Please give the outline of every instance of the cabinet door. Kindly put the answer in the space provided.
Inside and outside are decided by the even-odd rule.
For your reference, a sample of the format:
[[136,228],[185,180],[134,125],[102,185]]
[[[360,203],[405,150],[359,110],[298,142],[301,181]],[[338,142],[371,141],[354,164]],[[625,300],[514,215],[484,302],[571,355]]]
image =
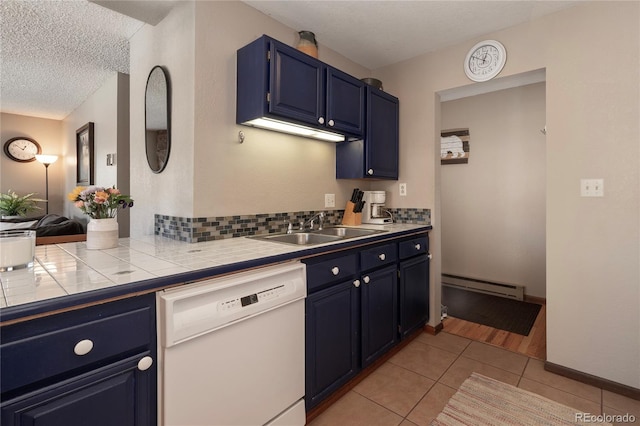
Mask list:
[[347,281],[311,295],[306,298],[306,406],[307,410],[318,404],[321,400],[337,389],[355,375],[358,369],[357,356],[358,345],[359,311],[358,290],[352,281]]
[[368,177],[394,179],[398,179],[398,154],[399,132],[399,112],[398,99],[378,89],[367,86],[367,124],[365,144],[365,172]]
[[97,426],[122,426],[155,425],[156,421],[154,388],[156,369],[152,368],[142,371],[138,369],[138,360],[151,354],[147,352],[100,369],[73,379],[62,382],[2,403],[2,424],[6,426],[82,426],[86,425]]
[[336,145],[336,179],[342,179],[373,178],[378,179],[398,179],[399,114],[398,99],[378,89],[366,86],[366,122],[364,139],[358,140],[341,142]]
[[397,313],[397,270],[395,265],[363,275],[362,280],[361,308],[362,322],[362,367],[366,366],[392,347],[397,340],[397,328],[398,324]]
[[337,130],[346,132],[354,136],[362,136],[364,132],[365,112],[365,87],[364,83],[352,76],[331,67],[327,67],[327,89],[326,100],[327,104],[326,123],[327,127]]
[[401,262],[399,267],[400,275],[400,316],[401,338],[405,337],[413,331],[425,324],[429,317],[429,260],[426,254]]
[[323,63],[310,56],[296,50],[279,42],[271,41],[270,60],[270,95],[269,112],[275,114],[306,123],[318,125],[320,121],[324,122],[324,112],[325,82],[324,77],[325,67]]

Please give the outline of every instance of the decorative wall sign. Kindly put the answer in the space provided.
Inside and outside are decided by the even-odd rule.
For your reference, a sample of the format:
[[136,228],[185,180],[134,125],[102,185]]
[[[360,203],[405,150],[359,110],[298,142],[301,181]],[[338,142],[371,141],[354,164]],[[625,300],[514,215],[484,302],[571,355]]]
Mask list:
[[93,157],[94,151],[94,122],[89,122],[76,131],[77,157],[77,185],[87,186],[94,184],[94,161]]
[[470,152],[470,140],[469,129],[457,129],[455,130],[445,130],[441,132],[441,164],[467,164],[468,162]]

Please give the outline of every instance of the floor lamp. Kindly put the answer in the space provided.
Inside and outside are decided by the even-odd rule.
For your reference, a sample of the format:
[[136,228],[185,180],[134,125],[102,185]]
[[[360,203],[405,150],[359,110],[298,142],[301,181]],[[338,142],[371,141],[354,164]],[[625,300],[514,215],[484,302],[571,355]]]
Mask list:
[[46,214],[49,214],[49,207],[48,186],[48,167],[52,164],[57,161],[58,157],[57,155],[47,155],[37,154],[36,159],[45,166],[46,182]]

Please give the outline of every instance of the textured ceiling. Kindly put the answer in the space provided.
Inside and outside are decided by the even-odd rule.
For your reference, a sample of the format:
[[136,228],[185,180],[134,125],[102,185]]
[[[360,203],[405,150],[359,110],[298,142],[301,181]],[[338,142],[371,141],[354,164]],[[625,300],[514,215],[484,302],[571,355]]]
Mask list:
[[[129,73],[129,38],[146,22],[153,25],[163,18],[177,2],[145,0],[128,1],[80,0],[0,0],[0,110],[4,112],[58,119],[64,118],[82,103],[115,72]],[[449,46],[487,33],[519,24],[577,3],[569,1],[373,1],[301,1],[297,0],[271,1],[246,1],[244,2],[292,28],[313,31],[320,43],[372,70],[377,68]],[[108,9],[95,3],[106,4]]]
[[129,73],[129,39],[144,23],[134,19],[85,1],[25,1],[1,0],[0,5],[0,43],[1,48],[0,71],[0,105],[3,112],[57,119],[64,118],[83,102],[115,72]]

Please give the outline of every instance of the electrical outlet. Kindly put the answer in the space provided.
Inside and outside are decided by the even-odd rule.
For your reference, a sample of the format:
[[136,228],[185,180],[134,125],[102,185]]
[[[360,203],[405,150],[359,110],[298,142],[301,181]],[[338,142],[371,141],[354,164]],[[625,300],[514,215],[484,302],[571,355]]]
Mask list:
[[335,207],[335,194],[325,194],[325,207]]
[[407,184],[405,183],[400,183],[399,186],[399,195],[402,196],[406,196],[407,194]]
[[604,183],[603,179],[580,179],[581,194],[582,197],[604,197]]

